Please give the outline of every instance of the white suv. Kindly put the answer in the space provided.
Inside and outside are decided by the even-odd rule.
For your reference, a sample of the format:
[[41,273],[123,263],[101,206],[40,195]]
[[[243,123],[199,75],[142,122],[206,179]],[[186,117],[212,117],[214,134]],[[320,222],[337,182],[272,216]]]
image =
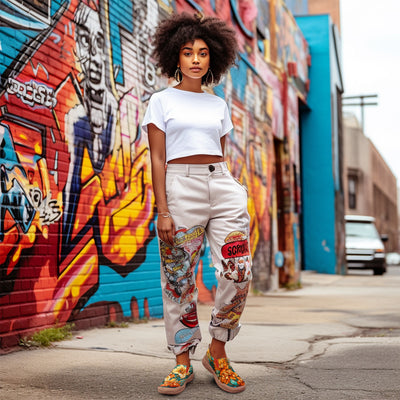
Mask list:
[[376,275],[381,275],[386,272],[385,249],[382,240],[388,240],[383,235],[381,238],[374,224],[375,219],[369,216],[347,215],[345,216],[346,244],[346,258],[348,268],[361,269],[372,269],[375,276]]

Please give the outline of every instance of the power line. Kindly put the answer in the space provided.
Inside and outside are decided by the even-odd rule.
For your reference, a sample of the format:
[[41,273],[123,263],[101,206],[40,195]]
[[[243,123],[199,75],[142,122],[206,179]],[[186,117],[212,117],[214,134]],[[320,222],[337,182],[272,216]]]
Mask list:
[[343,96],[342,99],[343,101],[348,100],[360,100],[353,103],[342,103],[342,106],[360,106],[361,108],[361,120],[362,130],[364,134],[364,107],[367,106],[374,106],[378,105],[378,102],[363,101],[365,100],[363,99],[368,99],[377,98],[378,96],[377,94],[373,94],[371,95],[367,95],[347,96]]

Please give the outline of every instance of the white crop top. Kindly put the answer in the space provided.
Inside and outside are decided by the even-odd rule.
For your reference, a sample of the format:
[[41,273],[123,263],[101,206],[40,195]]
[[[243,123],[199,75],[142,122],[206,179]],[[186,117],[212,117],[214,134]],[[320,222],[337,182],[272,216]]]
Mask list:
[[152,123],[165,133],[166,147],[166,162],[174,159],[198,154],[202,154],[222,156],[220,138],[232,130],[233,126],[229,114],[228,108],[224,100],[219,97],[204,92],[200,93],[168,88],[152,95],[142,123],[142,128],[147,134],[147,125]]

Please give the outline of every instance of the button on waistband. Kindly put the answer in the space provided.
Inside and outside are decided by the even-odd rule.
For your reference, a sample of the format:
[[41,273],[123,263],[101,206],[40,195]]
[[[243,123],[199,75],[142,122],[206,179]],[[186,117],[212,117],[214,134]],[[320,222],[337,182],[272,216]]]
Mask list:
[[215,166],[213,165],[209,165],[209,167],[208,167],[210,172],[213,172],[215,170]]

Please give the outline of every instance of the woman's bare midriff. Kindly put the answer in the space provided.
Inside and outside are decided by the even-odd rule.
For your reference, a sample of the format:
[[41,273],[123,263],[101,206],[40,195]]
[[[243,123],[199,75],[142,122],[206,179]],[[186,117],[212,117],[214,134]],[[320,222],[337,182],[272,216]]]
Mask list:
[[208,155],[192,155],[194,156],[190,156],[178,158],[168,161],[168,164],[208,164],[222,162],[225,160],[222,156]]

